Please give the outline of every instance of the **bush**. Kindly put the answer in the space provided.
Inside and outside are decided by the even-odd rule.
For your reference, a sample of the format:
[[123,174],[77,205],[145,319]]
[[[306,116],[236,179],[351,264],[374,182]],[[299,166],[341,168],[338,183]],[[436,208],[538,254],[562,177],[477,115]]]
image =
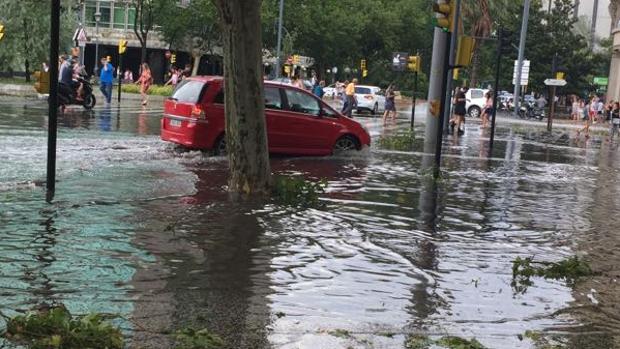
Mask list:
[[[157,85],[152,85],[147,93],[150,95],[171,96],[174,89],[173,86],[167,85],[169,86]],[[137,94],[140,93],[140,85],[134,84],[123,84],[121,88],[123,93],[133,93]]]
[[32,349],[51,349],[55,348],[72,349],[97,348],[120,349],[124,348],[124,340],[121,331],[105,321],[105,316],[101,314],[93,314],[77,317],[72,316],[68,310],[62,305],[42,306],[37,310],[29,312],[25,315],[19,315],[7,320],[6,330],[1,336],[8,340]]

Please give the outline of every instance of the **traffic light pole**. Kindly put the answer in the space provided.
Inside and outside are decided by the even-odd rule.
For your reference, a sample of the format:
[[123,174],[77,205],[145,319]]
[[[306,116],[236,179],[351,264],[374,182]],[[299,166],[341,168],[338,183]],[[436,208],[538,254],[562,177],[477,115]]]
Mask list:
[[120,54],[119,52],[118,57],[119,57],[118,62],[118,71],[119,73],[117,74],[118,84],[118,103],[120,106],[121,98],[121,92],[122,76],[123,72],[122,67],[122,62],[123,54]]
[[517,117],[519,112],[520,100],[521,84],[521,80],[523,67],[524,53],[527,34],[527,30],[528,26],[530,5],[530,0],[524,0],[524,7],[521,30],[519,48],[517,68],[517,72],[515,81],[514,96],[514,116]]
[[410,124],[410,128],[413,132],[414,128],[414,122],[416,107],[417,98],[416,95],[418,87],[418,71],[415,71],[414,80],[414,88],[412,100],[412,114]]
[[440,110],[436,110],[442,105],[444,95],[443,90],[446,81],[444,71],[447,70],[446,62],[447,44],[449,39],[448,34],[439,28],[435,28],[434,31],[433,47],[430,72],[429,77],[429,85],[427,101],[429,105],[426,118],[425,129],[424,153],[429,154],[435,152],[435,161],[437,164],[437,158],[441,155],[436,153],[437,149],[437,143],[442,141],[442,119],[443,115]]
[[49,105],[48,112],[48,137],[47,160],[46,191],[46,202],[51,203],[55,194],[56,170],[57,125],[58,103],[58,64],[57,62],[59,54],[60,6],[60,0],[51,0],[51,17],[50,40],[50,63],[49,67],[50,77],[50,88],[48,101]]
[[[435,160],[434,177],[438,179],[441,162],[441,157],[443,140],[444,126],[444,116],[449,108],[448,101],[444,100],[440,101],[439,121],[438,119],[435,155]],[[446,88],[447,90],[448,78],[450,70],[449,64],[450,58],[448,53],[451,46],[451,32],[446,33],[447,38],[445,44],[443,59],[444,59],[443,65],[444,67],[443,72],[443,76],[441,80],[441,97],[445,99],[447,95]]]
[[553,86],[551,90],[551,94],[549,104],[550,102],[550,111],[548,119],[547,129],[548,133],[552,131],[553,120],[555,111],[555,99],[557,86]]
[[501,68],[502,46],[503,33],[503,29],[500,27],[498,31],[497,53],[496,62],[495,82],[493,96],[493,110],[491,124],[491,130],[489,148],[489,158],[492,154],[492,151],[494,143],[496,120],[498,91],[499,85],[499,80]]
[[[450,44],[448,53],[450,70],[451,72],[455,64],[458,41],[461,4],[461,0],[455,0],[455,10],[454,17],[452,20],[453,26],[450,40]],[[444,124],[444,132],[448,134],[448,126],[451,113],[452,100],[451,97],[452,96],[453,78],[450,74],[450,72],[446,72],[446,82],[444,106],[444,112],[443,116]]]

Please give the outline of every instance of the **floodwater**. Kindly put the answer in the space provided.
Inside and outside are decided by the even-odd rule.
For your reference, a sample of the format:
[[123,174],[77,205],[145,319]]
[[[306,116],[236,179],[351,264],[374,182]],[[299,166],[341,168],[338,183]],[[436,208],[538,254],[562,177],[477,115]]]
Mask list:
[[[422,147],[410,152],[379,149],[376,139],[407,127],[406,120],[384,128],[373,118],[360,119],[370,130],[376,145],[362,153],[322,158],[273,158],[273,172],[303,175],[310,179],[328,179],[323,208],[293,209],[263,202],[232,202],[226,192],[227,167],[225,159],[180,150],[158,140],[160,107],[144,110],[133,104],[120,109],[99,107],[92,113],[72,109],[61,118],[58,145],[58,180],[55,204],[44,204],[46,140],[46,111],[42,102],[0,98],[0,312],[11,315],[44,302],[61,302],[77,315],[92,312],[118,313],[131,348],[173,348],[170,332],[185,327],[207,328],[223,338],[228,348],[403,348],[410,335],[474,337],[489,348],[535,348],[534,342],[521,336],[527,331],[542,331],[568,348],[620,348],[619,273],[620,150],[600,133],[589,139],[577,138],[572,130],[560,129],[548,136],[540,126],[500,123],[492,156],[487,158],[488,134],[470,121],[465,137],[445,139],[442,181],[431,181]],[[575,284],[539,279],[523,294],[516,294],[510,286],[512,261],[518,256],[553,262],[574,255],[585,256],[598,275]]]

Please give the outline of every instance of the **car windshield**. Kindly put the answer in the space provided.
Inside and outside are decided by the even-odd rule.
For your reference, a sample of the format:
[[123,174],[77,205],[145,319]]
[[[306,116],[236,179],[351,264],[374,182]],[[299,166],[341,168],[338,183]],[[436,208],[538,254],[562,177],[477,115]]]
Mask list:
[[201,97],[202,93],[205,83],[201,81],[193,80],[186,80],[181,82],[174,92],[171,98],[179,102],[193,103],[197,103]]
[[355,93],[360,94],[371,94],[372,92],[373,91],[369,88],[363,87],[356,87],[355,89]]

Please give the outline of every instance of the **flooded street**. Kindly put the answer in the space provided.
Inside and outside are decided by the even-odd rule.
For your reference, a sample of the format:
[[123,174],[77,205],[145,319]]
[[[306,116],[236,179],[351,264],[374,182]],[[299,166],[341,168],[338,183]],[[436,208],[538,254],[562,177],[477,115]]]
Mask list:
[[[526,331],[543,331],[567,348],[620,348],[620,234],[620,150],[617,143],[606,142],[606,133],[594,133],[591,138],[577,137],[573,129],[558,127],[549,136],[543,124],[499,122],[493,154],[487,158],[488,134],[475,120],[468,121],[465,136],[445,138],[442,179],[434,182],[427,165],[433,156],[422,153],[423,124],[416,128],[416,148],[412,151],[382,150],[377,140],[409,127],[405,118],[384,128],[380,119],[359,118],[373,136],[372,149],[333,158],[272,158],[273,173],[298,174],[314,180],[325,178],[328,182],[322,208],[295,209],[268,202],[232,202],[226,192],[227,160],[194,151],[183,151],[159,140],[160,103],[154,102],[147,110],[131,103],[121,109],[99,106],[91,113],[76,109],[67,111],[59,122],[57,190],[55,204],[45,204],[46,111],[44,102],[0,97],[0,311],[10,316],[44,302],[61,302],[76,314],[100,312],[121,314],[120,324],[130,340],[130,348],[173,348],[170,332],[186,327],[207,328],[223,338],[227,348],[404,348],[411,335],[474,337],[488,348],[537,348],[531,339],[522,337]],[[597,275],[574,284],[537,278],[525,293],[515,293],[511,286],[513,260],[520,256],[556,262],[575,255],[586,257]]]

